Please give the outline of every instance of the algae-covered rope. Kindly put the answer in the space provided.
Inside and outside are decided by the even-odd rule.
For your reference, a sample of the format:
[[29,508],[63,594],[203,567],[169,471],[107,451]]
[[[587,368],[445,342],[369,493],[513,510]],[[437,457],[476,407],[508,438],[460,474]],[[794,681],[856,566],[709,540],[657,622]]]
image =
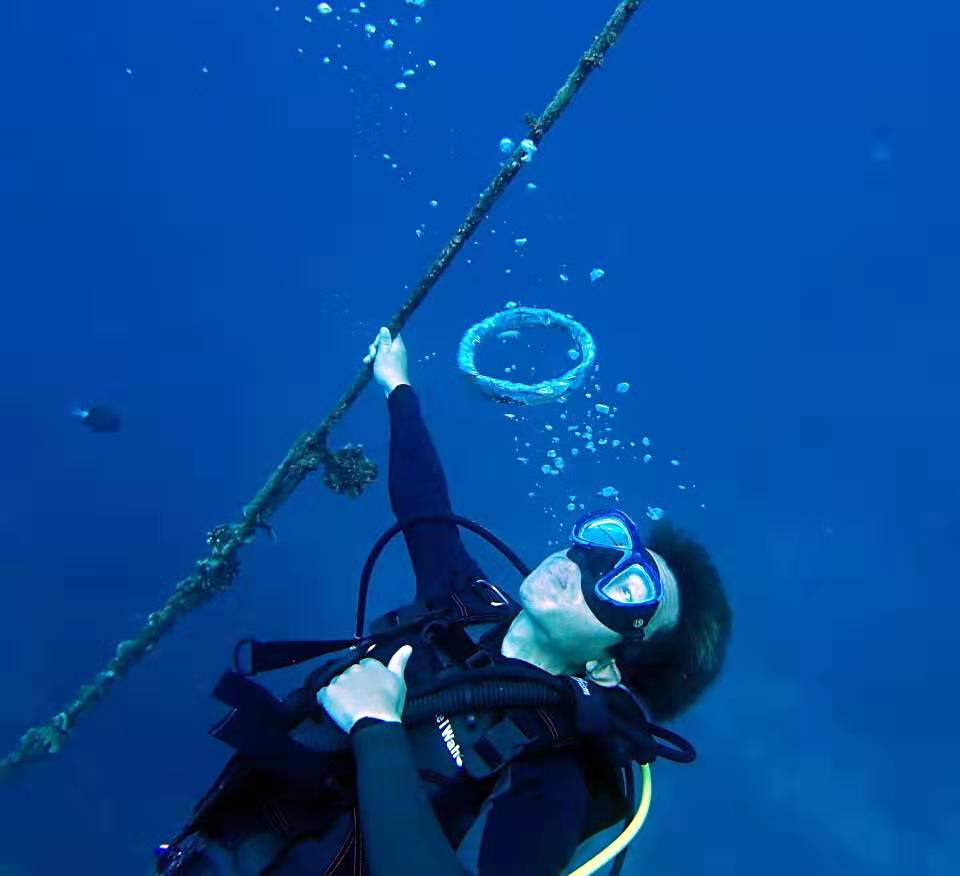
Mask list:
[[[148,616],[146,624],[135,638],[121,642],[107,667],[81,688],[75,700],[47,723],[31,728],[21,738],[17,748],[0,760],[0,779],[9,777],[22,765],[58,751],[81,716],[105,698],[115,683],[152,650],[162,636],[180,619],[230,586],[239,570],[237,556],[242,546],[252,540],[259,528],[270,530],[266,522],[307,476],[323,464],[326,484],[337,492],[357,496],[376,477],[376,466],[364,456],[361,447],[350,445],[334,453],[326,447],[327,436],[369,383],[373,369],[366,365],[316,430],[302,435],[252,501],[244,507],[242,521],[219,526],[208,534],[209,555],[197,562],[194,573],[180,581],[165,606]],[[394,335],[400,331],[524,165],[529,148],[520,147],[506,161],[404,304],[387,324]],[[622,0],[603,28],[539,118],[527,116],[528,139],[537,146],[620,35],[644,0]]]

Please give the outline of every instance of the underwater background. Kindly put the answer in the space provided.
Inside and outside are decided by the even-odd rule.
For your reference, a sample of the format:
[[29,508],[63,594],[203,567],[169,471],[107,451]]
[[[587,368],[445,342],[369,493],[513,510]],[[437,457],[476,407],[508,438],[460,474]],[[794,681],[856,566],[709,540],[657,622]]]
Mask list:
[[[696,766],[656,765],[652,815],[631,848],[624,874],[955,874],[960,868],[960,771],[957,766],[958,463],[958,66],[959,13],[942,3],[711,4],[650,0],[404,331],[413,382],[446,467],[455,509],[489,526],[531,563],[556,547],[581,506],[602,507],[604,487],[633,515],[658,510],[705,542],[721,570],[735,611],[734,641],[720,683],[674,726],[699,748]],[[501,138],[523,139],[525,114],[540,114],[616,4],[604,2],[371,0],[356,15],[341,1],[328,16],[302,1],[43,4],[7,0],[0,10],[0,374],[0,751],[63,708],[207,553],[206,532],[236,519],[299,434],[316,426],[356,375],[370,339],[402,302],[499,168]],[[363,443],[382,475],[358,500],[343,498],[312,476],[271,521],[278,536],[246,547],[234,588],[187,618],[77,728],[60,754],[25,768],[0,785],[0,875],[149,872],[153,847],[176,831],[229,754],[205,733],[223,711],[208,695],[239,638],[332,638],[352,633],[358,575],[373,540],[392,522],[386,496],[386,410],[374,385],[335,430],[330,444]],[[596,338],[599,371],[568,403],[510,412],[467,385],[455,362],[462,332],[511,301],[572,313]],[[547,376],[570,366],[558,339],[530,332],[480,351],[489,373]],[[414,585],[399,542],[379,566],[368,618],[411,599]],[[124,425],[115,435],[90,432],[69,412],[89,403],[115,407]],[[518,581],[487,547],[466,536],[482,563],[515,595]],[[590,451],[565,426],[589,421],[608,441]]]

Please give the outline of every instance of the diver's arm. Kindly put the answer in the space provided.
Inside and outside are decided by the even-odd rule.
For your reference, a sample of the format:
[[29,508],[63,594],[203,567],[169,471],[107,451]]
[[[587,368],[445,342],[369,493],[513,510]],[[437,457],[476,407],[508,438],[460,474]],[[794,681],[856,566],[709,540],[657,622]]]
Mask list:
[[[578,757],[574,751],[547,753],[512,763],[494,792],[484,803],[477,818],[454,852],[443,831],[423,790],[403,725],[364,718],[353,727],[351,735],[356,765],[357,788],[363,840],[371,876],[558,876],[572,859],[586,826],[589,797]],[[517,842],[518,825],[522,827],[522,841]]]
[[[495,790],[484,802],[471,828],[461,840],[457,850],[458,860],[470,876],[554,876],[566,872],[585,831],[590,798],[582,766],[577,753],[571,750],[528,755],[513,762],[501,775]],[[523,841],[517,843],[517,825],[522,825]]]
[[[410,384],[400,384],[389,394],[388,401],[390,421],[389,493],[393,510],[399,521],[422,515],[452,513],[446,478],[440,461],[421,413],[419,401]],[[418,602],[431,598],[445,598],[457,581],[468,579],[485,578],[483,571],[465,549],[456,524],[440,522],[416,525],[404,533],[416,577]]]
[[[392,338],[388,328],[382,327],[363,362],[373,365],[374,378],[387,395],[390,420],[389,492],[393,510],[399,520],[406,520],[415,516],[452,513],[447,484],[441,463],[421,414],[419,402],[409,382],[406,349],[401,337]],[[466,551],[455,524],[442,522],[416,525],[404,533],[416,576],[418,601],[425,602],[430,598],[445,599],[457,583],[486,576]]]

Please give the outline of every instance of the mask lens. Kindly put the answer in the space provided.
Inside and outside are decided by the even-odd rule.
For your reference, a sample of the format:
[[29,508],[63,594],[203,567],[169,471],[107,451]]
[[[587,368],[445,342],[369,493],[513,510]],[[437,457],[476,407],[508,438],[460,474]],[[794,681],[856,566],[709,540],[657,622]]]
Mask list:
[[655,601],[658,596],[658,589],[656,583],[647,570],[638,564],[633,564],[615,576],[602,587],[602,593],[609,599],[625,605],[640,605]]
[[578,534],[580,538],[592,545],[617,549],[624,551],[632,551],[632,542],[630,534],[623,522],[613,517],[607,517],[593,520],[584,525]]

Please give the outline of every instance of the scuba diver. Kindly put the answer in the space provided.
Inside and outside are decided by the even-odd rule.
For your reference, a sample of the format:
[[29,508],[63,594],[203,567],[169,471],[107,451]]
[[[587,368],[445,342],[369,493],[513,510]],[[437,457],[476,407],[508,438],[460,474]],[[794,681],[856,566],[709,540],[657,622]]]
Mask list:
[[[406,346],[382,327],[365,358],[387,397],[390,424],[389,496],[398,521],[376,545],[363,572],[356,638],[331,642],[239,643],[235,671],[223,674],[214,695],[231,709],[210,733],[237,751],[178,835],[157,849],[156,873],[189,876],[280,874],[287,876],[560,876],[584,841],[632,816],[633,762],[644,769],[658,756],[689,763],[696,753],[683,738],[647,720],[670,720],[693,705],[721,672],[733,618],[718,575],[703,547],[662,521],[642,540],[632,519],[617,508],[587,514],[574,525],[570,545],[545,557],[532,571],[484,528],[452,513],[446,478],[408,378]],[[416,599],[373,622],[370,636],[362,635],[366,586],[380,550],[402,531],[416,576]],[[461,541],[458,525],[471,529],[498,547],[524,575],[517,602],[489,580]],[[322,656],[328,659],[282,702],[250,680],[250,675]],[[626,852],[620,852],[613,872],[618,874]],[[248,645],[249,669],[239,666]]]

